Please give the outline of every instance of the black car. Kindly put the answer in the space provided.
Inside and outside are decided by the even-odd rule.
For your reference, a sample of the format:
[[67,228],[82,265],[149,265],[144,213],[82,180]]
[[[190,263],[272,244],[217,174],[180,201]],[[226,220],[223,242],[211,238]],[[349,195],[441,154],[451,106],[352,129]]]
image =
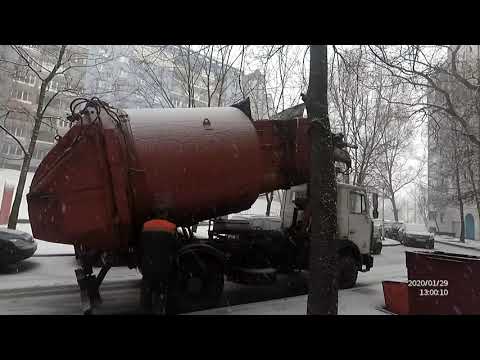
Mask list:
[[430,249],[434,249],[434,238],[433,234],[429,233],[412,231],[407,231],[405,238],[402,242],[404,246],[420,248]]
[[32,256],[37,249],[37,244],[31,234],[21,231],[4,228],[0,228],[0,265],[5,265],[14,264],[19,262]]

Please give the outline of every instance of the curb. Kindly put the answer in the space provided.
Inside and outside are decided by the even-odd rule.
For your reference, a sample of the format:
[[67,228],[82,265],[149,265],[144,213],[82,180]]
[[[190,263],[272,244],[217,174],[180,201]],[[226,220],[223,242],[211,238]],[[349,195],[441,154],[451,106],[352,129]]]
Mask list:
[[383,244],[382,242],[382,247],[390,247],[402,245],[400,243],[394,244]]
[[447,241],[439,240],[435,239],[435,242],[443,244],[452,246],[457,247],[473,250],[480,251],[480,248],[470,247],[466,245],[462,245],[454,243],[449,242]]
[[51,254],[35,254],[30,257],[56,257],[75,256],[75,254],[69,253],[55,253]]

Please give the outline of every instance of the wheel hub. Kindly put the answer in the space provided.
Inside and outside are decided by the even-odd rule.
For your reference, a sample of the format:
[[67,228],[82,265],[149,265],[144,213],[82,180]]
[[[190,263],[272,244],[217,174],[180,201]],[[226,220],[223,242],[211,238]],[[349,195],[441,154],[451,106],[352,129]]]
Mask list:
[[200,278],[196,277],[192,277],[187,280],[187,285],[186,283],[187,292],[191,294],[199,294],[201,291],[203,286],[203,282]]

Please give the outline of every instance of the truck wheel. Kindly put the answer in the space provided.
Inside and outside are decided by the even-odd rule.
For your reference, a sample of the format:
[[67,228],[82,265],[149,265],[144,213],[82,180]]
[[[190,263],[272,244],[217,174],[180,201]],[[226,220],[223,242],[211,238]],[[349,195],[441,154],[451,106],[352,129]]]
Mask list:
[[209,256],[203,256],[197,253],[184,254],[180,260],[179,267],[173,290],[169,297],[169,308],[174,310],[175,313],[189,312],[206,309],[214,307],[219,303],[224,287],[224,273],[223,266],[216,260]]
[[358,276],[358,268],[356,260],[354,259],[352,255],[341,255],[339,259],[338,266],[339,277],[338,278],[338,284],[340,289],[346,289],[354,287]]

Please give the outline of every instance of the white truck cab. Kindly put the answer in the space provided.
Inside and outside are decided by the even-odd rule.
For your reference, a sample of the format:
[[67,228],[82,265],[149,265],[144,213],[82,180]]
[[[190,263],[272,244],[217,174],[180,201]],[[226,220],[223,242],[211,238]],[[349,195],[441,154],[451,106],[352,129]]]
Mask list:
[[[339,245],[339,256],[340,267],[345,266],[350,268],[346,270],[346,274],[345,288],[351,287],[355,284],[357,276],[357,271],[367,272],[373,265],[373,258],[371,255],[374,247],[373,228],[373,224],[370,214],[368,195],[365,188],[348,184],[341,183],[337,183],[337,233]],[[281,217],[281,226],[285,229],[290,227],[296,221],[301,220],[302,214],[297,212],[294,202],[297,198],[306,198],[307,184],[293,187],[286,191],[282,200]],[[352,269],[352,257],[354,259],[356,271]]]
[[[308,236],[310,219],[302,219],[308,206],[306,184],[293,187],[284,192],[279,217],[237,214],[229,216],[228,219],[216,219],[209,234],[211,244],[225,253],[229,260],[228,269],[232,270],[229,278],[233,281],[251,283],[274,280],[276,271],[288,271],[292,269],[309,269],[309,243]],[[338,255],[338,286],[343,289],[354,287],[358,276],[358,271],[367,272],[373,265],[373,224],[370,215],[367,193],[364,188],[337,182],[337,217]],[[378,198],[373,205],[378,204]]]
[[[341,183],[337,183],[337,234],[339,238],[351,241],[357,245],[361,254],[369,254],[371,250],[372,221],[369,214],[369,209],[366,192],[364,188],[352,185]],[[293,187],[286,191],[282,200],[281,215],[280,213],[282,228],[287,228],[292,225],[295,206],[294,203],[295,199],[306,196],[306,184]]]

